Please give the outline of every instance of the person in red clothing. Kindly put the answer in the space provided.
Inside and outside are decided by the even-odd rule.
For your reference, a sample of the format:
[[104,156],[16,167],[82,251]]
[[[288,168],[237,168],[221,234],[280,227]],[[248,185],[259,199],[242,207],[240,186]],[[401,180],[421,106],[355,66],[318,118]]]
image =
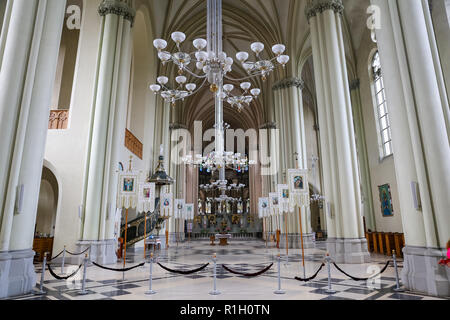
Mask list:
[[447,243],[447,259],[444,259],[439,262],[440,265],[447,265],[447,267],[450,267],[450,239]]

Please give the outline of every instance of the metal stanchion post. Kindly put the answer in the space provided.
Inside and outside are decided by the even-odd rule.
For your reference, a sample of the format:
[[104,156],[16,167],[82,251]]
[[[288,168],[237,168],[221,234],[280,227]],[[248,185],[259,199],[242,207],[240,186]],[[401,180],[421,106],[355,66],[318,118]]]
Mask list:
[[157,292],[152,290],[152,281],[153,263],[153,253],[151,253],[150,256],[150,271],[149,286],[149,290],[144,293],[147,295],[153,295],[157,293]]
[[44,280],[46,268],[47,260],[47,252],[45,252],[44,255],[42,267],[42,270],[40,282],[40,288],[37,294],[40,295],[42,295],[46,293],[43,289]]
[[326,291],[326,293],[332,294],[336,293],[336,291],[332,289],[331,278],[331,267],[330,262],[331,264],[331,257],[329,256],[329,252],[328,254],[327,252],[325,260],[327,264],[328,282],[328,288]]
[[274,291],[274,294],[283,294],[287,293],[285,291],[281,289],[281,258],[279,253],[277,256],[278,274],[278,290]]
[[65,274],[64,270],[65,264],[66,246],[64,246],[62,257],[61,272],[62,276],[63,275]]
[[217,290],[216,275],[217,277],[217,258],[215,253],[213,256],[214,267],[213,268],[213,280],[214,284],[213,291],[212,291],[208,294],[213,295],[219,295],[222,293]]
[[394,288],[394,291],[397,292],[402,292],[404,291],[400,286],[398,270],[397,262],[396,257],[395,250],[392,251],[393,255],[393,260],[396,276],[396,288]]
[[84,262],[83,275],[82,288],[80,293],[78,294],[83,295],[89,294],[88,293],[86,290],[86,280],[87,268],[87,264],[89,260],[88,259],[88,254],[86,254],[85,257]]

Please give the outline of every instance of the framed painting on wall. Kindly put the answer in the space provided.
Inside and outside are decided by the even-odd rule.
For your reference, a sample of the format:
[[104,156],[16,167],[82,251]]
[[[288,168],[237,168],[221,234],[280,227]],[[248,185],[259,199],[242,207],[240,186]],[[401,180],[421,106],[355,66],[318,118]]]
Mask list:
[[393,208],[391,192],[389,183],[384,185],[378,187],[379,191],[381,207],[382,216],[384,217],[388,217],[393,216],[394,212]]

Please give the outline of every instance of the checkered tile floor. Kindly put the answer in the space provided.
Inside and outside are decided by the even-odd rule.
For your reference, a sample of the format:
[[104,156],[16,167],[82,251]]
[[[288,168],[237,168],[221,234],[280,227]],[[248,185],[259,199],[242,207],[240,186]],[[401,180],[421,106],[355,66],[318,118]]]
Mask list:
[[[289,250],[289,255],[283,250],[279,251],[272,246],[266,247],[263,241],[232,241],[228,247],[212,247],[206,242],[198,241],[177,246],[155,253],[157,261],[171,269],[182,270],[190,270],[195,269],[209,262],[209,266],[202,271],[192,275],[182,275],[169,273],[154,263],[152,289],[158,291],[156,295],[148,296],[144,294],[149,288],[149,262],[144,266],[125,273],[109,271],[91,265],[87,270],[86,294],[81,295],[82,269],[74,278],[67,280],[56,280],[46,270],[43,288],[46,293],[42,295],[33,294],[14,298],[18,300],[206,300],[211,299],[236,300],[429,300],[438,298],[419,295],[406,292],[397,293],[393,290],[396,285],[394,268],[389,267],[379,280],[369,285],[363,281],[352,281],[332,267],[332,289],[337,292],[333,294],[327,293],[328,283],[326,267],[321,270],[316,279],[307,283],[297,281],[293,278],[303,276],[300,250]],[[388,259],[386,256],[374,255],[371,263],[362,265],[339,265],[348,273],[358,277],[369,276],[367,268],[382,268]],[[308,249],[305,253],[306,275],[311,276],[321,264],[325,252],[319,243],[316,249]],[[213,265],[211,258],[215,252],[218,258],[217,277],[217,289],[223,293],[216,297],[209,295],[213,285]],[[272,263],[273,267],[262,276],[251,278],[230,273],[222,268],[223,264],[235,271],[246,273],[256,273]],[[286,295],[276,295],[272,292],[277,289],[277,253],[282,254],[281,271],[282,289],[286,291]],[[141,263],[144,259],[142,251],[127,254],[127,267]],[[38,279],[40,279],[42,268],[37,265]],[[75,266],[68,266],[66,272],[70,274]],[[114,268],[121,268],[123,263],[118,263]],[[60,267],[54,266],[54,271],[60,271]],[[36,293],[39,289],[39,282],[36,287]]]

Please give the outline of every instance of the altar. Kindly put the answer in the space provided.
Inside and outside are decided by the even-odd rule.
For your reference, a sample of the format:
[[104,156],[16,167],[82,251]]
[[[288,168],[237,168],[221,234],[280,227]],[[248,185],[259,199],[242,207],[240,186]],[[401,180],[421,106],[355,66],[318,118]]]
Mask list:
[[218,234],[215,236],[217,240],[218,238],[219,240],[219,245],[222,246],[227,246],[228,244],[228,240],[232,238],[232,235],[230,234]]

